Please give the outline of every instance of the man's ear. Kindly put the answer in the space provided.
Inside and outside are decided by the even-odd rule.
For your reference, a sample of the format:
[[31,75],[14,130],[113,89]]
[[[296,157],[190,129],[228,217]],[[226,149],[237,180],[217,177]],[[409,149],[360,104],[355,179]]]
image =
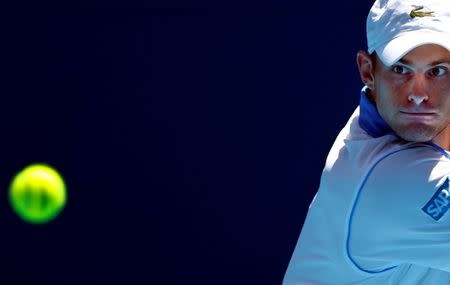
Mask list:
[[362,81],[369,89],[373,91],[374,89],[374,70],[375,64],[369,54],[365,51],[359,50],[361,51],[358,51],[356,59],[360,75]]

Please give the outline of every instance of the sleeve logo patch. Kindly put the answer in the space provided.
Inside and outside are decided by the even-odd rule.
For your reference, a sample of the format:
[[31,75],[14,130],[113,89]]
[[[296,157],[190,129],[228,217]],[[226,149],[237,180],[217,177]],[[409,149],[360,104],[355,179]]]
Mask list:
[[447,212],[450,207],[449,178],[447,177],[444,183],[441,185],[433,196],[422,209],[425,213],[432,217],[436,222]]

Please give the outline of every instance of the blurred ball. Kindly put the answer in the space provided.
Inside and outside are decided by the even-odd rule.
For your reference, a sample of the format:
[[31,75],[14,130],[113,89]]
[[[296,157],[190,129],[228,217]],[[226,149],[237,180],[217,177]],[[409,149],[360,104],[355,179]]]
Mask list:
[[29,223],[38,224],[46,223],[54,219],[61,211],[65,205],[67,196],[66,191],[66,187],[63,179],[59,173],[53,168],[47,165],[41,164],[34,164],[25,168],[14,177],[10,185],[9,192],[9,200],[12,207],[17,214],[24,220]]

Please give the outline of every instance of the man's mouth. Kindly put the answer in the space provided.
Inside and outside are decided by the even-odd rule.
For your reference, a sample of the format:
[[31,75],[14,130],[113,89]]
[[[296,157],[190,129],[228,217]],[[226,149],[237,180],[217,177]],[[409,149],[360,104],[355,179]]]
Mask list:
[[409,115],[433,115],[436,113],[432,112],[401,112],[401,113]]
[[413,119],[418,119],[422,120],[425,119],[429,119],[435,117],[437,113],[433,111],[400,111],[401,115],[406,118]]

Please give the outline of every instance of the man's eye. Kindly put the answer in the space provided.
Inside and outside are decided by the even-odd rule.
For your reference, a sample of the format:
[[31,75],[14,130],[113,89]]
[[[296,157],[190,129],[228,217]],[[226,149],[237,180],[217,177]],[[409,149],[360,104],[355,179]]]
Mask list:
[[405,67],[398,65],[394,66],[392,69],[395,73],[399,74],[404,75],[408,73],[408,71]]
[[433,68],[429,71],[431,75],[435,77],[439,77],[444,75],[448,72],[447,68],[443,67],[435,67]]

